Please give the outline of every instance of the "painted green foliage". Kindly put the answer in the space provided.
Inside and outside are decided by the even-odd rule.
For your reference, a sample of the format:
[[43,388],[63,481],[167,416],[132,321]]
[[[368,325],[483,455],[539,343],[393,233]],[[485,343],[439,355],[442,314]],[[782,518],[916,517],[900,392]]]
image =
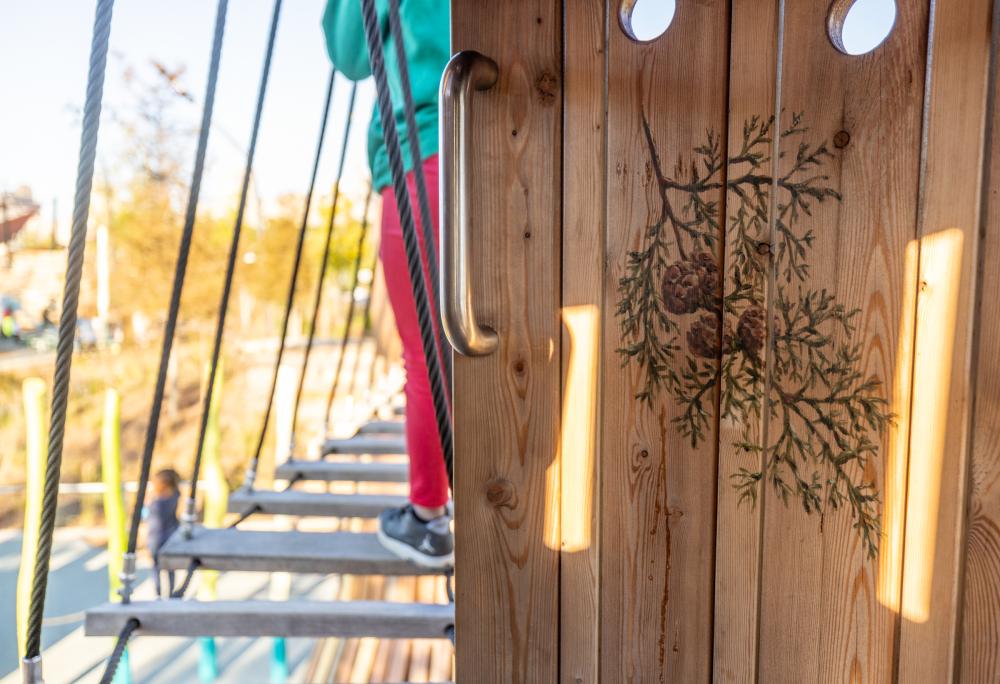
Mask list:
[[[736,446],[759,455],[762,441],[757,436],[766,381],[769,411],[768,447],[760,469],[741,469],[731,477],[740,500],[756,503],[761,481],[769,484],[785,504],[796,498],[808,514],[849,507],[855,527],[869,555],[877,554],[880,527],[878,492],[869,468],[891,417],[878,377],[865,377],[861,368],[861,344],[854,341],[857,311],[845,308],[831,291],[811,287],[809,259],[816,235],[810,221],[815,203],[842,200],[822,168],[833,155],[826,144],[809,144],[802,115],[794,114],[780,134],[784,147],[797,140],[795,159],[782,159],[783,174],[773,177],[771,155],[775,118],[752,118],[744,123],[741,139],[731,140],[727,155],[720,136],[710,131],[687,163],[679,160],[672,176],[665,175],[647,120],[643,127],[660,201],[659,216],[645,231],[641,248],[628,254],[625,274],[620,280],[617,313],[621,330],[623,363],[641,369],[642,385],[635,398],[650,405],[661,390],[672,396],[681,411],[673,419],[676,429],[696,446],[711,433],[716,399],[722,420],[732,419],[744,427]],[[722,274],[719,269],[723,220],[729,260]],[[725,220],[718,199],[724,186],[728,205]],[[771,330],[767,331],[769,278],[771,295]],[[770,218],[772,192],[776,192],[773,223]]]

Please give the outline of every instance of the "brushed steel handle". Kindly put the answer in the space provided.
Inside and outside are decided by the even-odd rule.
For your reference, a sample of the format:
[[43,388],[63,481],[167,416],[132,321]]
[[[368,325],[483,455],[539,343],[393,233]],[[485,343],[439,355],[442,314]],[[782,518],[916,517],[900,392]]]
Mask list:
[[470,256],[469,167],[468,163],[470,118],[469,103],[473,90],[488,90],[496,83],[499,69],[493,60],[475,51],[462,51],[453,56],[444,71],[440,91],[441,113],[439,139],[442,172],[440,176],[440,241],[443,258],[440,270],[440,304],[444,331],[455,350],[466,356],[482,356],[492,354],[498,346],[498,337],[495,331],[479,323],[474,311]]

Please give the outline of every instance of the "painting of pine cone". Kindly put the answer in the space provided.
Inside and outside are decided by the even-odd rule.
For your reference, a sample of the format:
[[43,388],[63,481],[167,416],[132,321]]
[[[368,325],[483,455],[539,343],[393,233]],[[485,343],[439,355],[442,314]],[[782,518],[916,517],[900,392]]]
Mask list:
[[668,267],[664,275],[662,297],[668,311],[678,315],[694,313],[701,308],[711,311],[719,311],[719,300],[720,280],[719,269],[714,257],[708,253],[702,252],[693,255],[688,259],[675,262]]
[[731,347],[734,338],[731,324],[727,321],[723,324],[721,314],[706,313],[701,315],[692,325],[687,334],[688,347],[692,354],[704,358],[717,359],[722,349]]
[[[736,335],[738,346],[749,356],[757,358],[764,345],[766,334],[764,323],[765,317],[764,309],[755,305],[747,308],[740,316],[737,324]],[[773,319],[772,332],[777,335],[780,328],[780,318],[775,314]]]

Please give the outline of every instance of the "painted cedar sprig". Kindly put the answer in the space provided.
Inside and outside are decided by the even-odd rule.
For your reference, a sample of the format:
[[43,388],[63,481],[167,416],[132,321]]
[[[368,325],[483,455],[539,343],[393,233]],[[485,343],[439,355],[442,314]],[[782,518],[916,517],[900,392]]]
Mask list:
[[[829,291],[808,289],[809,255],[816,235],[806,223],[816,202],[842,200],[821,168],[833,155],[826,144],[809,145],[802,115],[794,113],[781,133],[783,141],[798,140],[793,158],[779,177],[771,175],[771,153],[775,118],[752,117],[744,123],[740,144],[724,159],[720,136],[708,131],[705,143],[694,148],[689,162],[678,161],[671,177],[664,174],[648,121],[641,120],[660,204],[659,216],[644,232],[640,249],[628,253],[625,274],[620,280],[617,312],[621,328],[623,365],[637,365],[644,381],[635,398],[650,406],[662,389],[674,399],[681,411],[673,419],[676,429],[696,446],[709,434],[716,389],[719,385],[720,415],[744,426],[733,446],[761,455],[760,423],[765,381],[768,386],[768,409],[772,424],[767,452],[760,469],[741,469],[731,477],[740,501],[757,502],[760,482],[768,482],[784,503],[797,499],[808,514],[848,507],[865,550],[874,557],[879,541],[879,493],[870,478],[870,463],[891,418],[879,379],[863,376],[861,346],[852,341],[859,310],[847,310]],[[726,296],[719,267],[720,208],[718,197],[724,186],[728,195]],[[773,349],[769,379],[765,380],[764,361],[768,332],[765,296],[769,267],[776,270],[770,337]],[[770,213],[775,190],[773,233]]]

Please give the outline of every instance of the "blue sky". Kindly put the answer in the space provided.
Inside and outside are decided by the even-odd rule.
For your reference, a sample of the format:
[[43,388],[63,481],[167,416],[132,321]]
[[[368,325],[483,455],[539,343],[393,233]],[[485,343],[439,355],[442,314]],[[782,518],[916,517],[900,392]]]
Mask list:
[[[43,207],[43,224],[48,225],[52,197],[58,197],[60,222],[65,230],[70,212],[79,140],[76,111],[82,104],[95,0],[1,0],[3,14],[0,35],[0,190],[28,184]],[[282,194],[305,192],[328,69],[320,22],[325,0],[287,0],[284,5],[255,167],[256,180],[265,204]],[[116,0],[105,98],[110,109],[123,102],[126,91],[121,74],[128,63],[142,69],[154,58],[170,67],[186,66],[184,83],[198,102],[186,106],[187,124],[198,125],[216,3],[211,0]],[[201,201],[211,209],[221,210],[231,205],[238,189],[273,0],[237,0],[230,3],[214,120],[219,129],[210,139],[209,165]],[[893,0],[857,0],[846,20],[847,45],[876,41],[891,26],[895,11]],[[367,177],[364,134],[372,104],[371,84],[362,87],[346,170],[351,185],[361,186]],[[348,84],[339,80],[335,112],[320,173],[319,188],[330,188],[337,163],[335,150],[341,135]],[[674,0],[638,0],[635,17],[637,24],[660,24],[674,15]],[[121,142],[107,121],[101,132],[100,161],[112,169],[121,152]]]
[[[2,0],[4,21],[0,22],[0,88],[0,189],[29,184],[42,206],[46,226],[53,196],[58,197],[61,222],[65,227],[70,213],[79,142],[79,125],[74,111],[82,105],[95,0]],[[286,192],[305,192],[329,67],[319,23],[325,0],[289,0],[284,3],[255,165],[258,186],[266,202]],[[178,105],[178,113],[186,112],[186,123],[197,127],[205,82],[216,3],[210,0],[116,0],[105,101],[111,109],[127,95],[122,75],[126,63],[143,69],[154,58],[171,67],[186,66],[184,83],[198,102]],[[213,131],[209,147],[209,166],[202,197],[208,208],[223,209],[232,204],[239,187],[273,0],[237,0],[230,5],[213,122],[229,134]],[[371,109],[372,91],[367,83],[361,91],[346,170],[354,184],[361,185],[368,179],[364,135]],[[334,178],[349,84],[338,79],[335,107],[318,186],[327,192]],[[113,126],[105,117],[101,133],[99,160],[113,168],[122,151]]]

